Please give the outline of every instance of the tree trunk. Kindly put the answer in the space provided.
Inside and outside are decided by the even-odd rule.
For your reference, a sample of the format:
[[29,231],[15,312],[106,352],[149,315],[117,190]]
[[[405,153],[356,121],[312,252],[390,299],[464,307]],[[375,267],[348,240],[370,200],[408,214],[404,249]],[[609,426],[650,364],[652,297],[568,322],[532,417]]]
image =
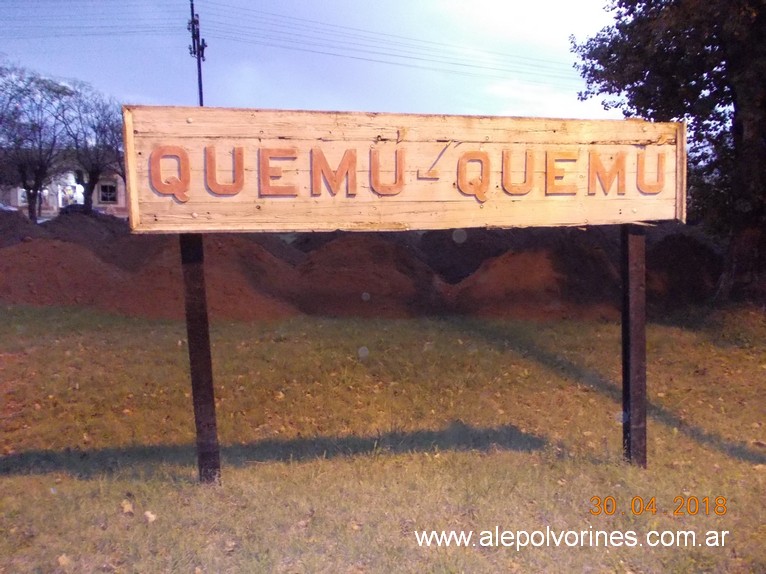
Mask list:
[[38,219],[37,202],[37,197],[39,192],[32,190],[24,190],[27,202],[27,211],[30,221],[37,223]]
[[716,299],[724,301],[731,299],[760,299],[766,296],[766,234],[761,227],[750,227],[737,232],[731,237],[725,258],[723,271],[717,286]]
[[732,133],[733,137],[735,168],[732,178],[735,207],[731,222],[733,230],[717,295],[718,299],[727,299],[738,292],[748,292],[750,286],[758,282],[765,270],[762,251],[762,229],[766,222],[766,84],[762,81],[766,73],[766,45],[761,32],[766,28],[766,10],[761,10],[748,26],[736,27],[732,31],[723,26],[727,71],[733,97]]
[[82,184],[84,188],[83,195],[83,213],[90,215],[93,210],[93,196],[99,181],[101,178],[101,171],[99,170],[88,172],[88,181]]
[[83,199],[83,213],[89,215],[92,213],[93,207],[93,196],[95,185],[92,181],[88,181],[84,186]]

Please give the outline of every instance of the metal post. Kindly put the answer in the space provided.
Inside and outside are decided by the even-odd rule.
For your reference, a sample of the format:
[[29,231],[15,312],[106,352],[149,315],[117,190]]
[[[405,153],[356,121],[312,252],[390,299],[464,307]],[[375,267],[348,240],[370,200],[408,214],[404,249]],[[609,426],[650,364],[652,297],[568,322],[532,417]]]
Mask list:
[[[204,250],[202,234],[180,234],[180,244],[185,296],[185,309],[196,436],[197,455],[200,481],[204,483],[220,481],[220,450],[218,441],[208,315],[204,270]],[[191,16],[188,27],[192,37],[190,53],[197,61],[199,106],[203,106],[202,76],[201,63],[204,59],[205,40],[200,40],[199,17],[195,14],[193,0],[190,0]]]
[[623,418],[623,445],[625,458],[630,462],[645,468],[647,464],[646,447],[647,438],[646,425],[646,308],[645,285],[645,236],[643,227],[633,225],[622,225],[622,270],[623,292],[622,321]]

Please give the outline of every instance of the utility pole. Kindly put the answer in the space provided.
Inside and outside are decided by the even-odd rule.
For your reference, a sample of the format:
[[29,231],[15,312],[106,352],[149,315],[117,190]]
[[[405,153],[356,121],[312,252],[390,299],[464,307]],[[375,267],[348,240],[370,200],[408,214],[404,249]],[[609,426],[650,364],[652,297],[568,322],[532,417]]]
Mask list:
[[[185,297],[185,309],[193,404],[194,410],[199,478],[202,483],[216,483],[220,481],[220,450],[218,441],[207,302],[204,272],[204,250],[202,234],[197,233],[187,233],[179,235]],[[196,58],[197,64],[199,107],[203,106],[202,70],[201,64],[204,59],[204,51],[207,45],[204,39],[200,39],[199,17],[194,10],[194,1],[190,0],[191,18],[188,24],[188,29],[191,33],[192,43],[189,47],[190,55]]]
[[194,1],[190,0],[190,6],[191,16],[187,28],[191,34],[192,42],[189,47],[189,51],[191,56],[196,58],[197,64],[199,106],[204,107],[202,76],[202,63],[205,59],[204,53],[207,46],[206,41],[200,38],[200,32],[199,15],[195,13],[194,6]]

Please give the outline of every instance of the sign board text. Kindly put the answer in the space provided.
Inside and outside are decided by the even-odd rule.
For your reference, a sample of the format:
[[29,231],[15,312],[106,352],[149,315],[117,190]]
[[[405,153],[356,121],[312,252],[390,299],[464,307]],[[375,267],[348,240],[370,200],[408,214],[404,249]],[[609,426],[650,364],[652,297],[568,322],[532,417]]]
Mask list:
[[681,123],[655,123],[636,120],[571,120],[526,118],[131,106],[124,108],[126,160],[131,228],[137,232],[387,230],[590,225],[685,219],[685,126]]

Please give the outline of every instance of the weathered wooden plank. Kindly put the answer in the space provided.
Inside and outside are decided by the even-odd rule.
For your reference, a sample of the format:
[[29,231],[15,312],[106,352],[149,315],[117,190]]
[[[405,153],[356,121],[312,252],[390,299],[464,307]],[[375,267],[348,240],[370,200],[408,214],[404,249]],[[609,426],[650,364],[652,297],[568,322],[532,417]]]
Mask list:
[[623,287],[622,326],[623,442],[624,456],[628,461],[645,468],[647,464],[647,430],[646,425],[647,409],[646,386],[646,300],[645,239],[644,230],[634,225],[625,225],[622,229],[622,256],[621,260]]
[[125,111],[127,164],[132,228],[139,232],[236,231],[384,230],[603,224],[685,219],[685,130],[683,124],[604,120],[592,121],[522,118],[183,108],[127,107]]
[[218,439],[208,314],[204,268],[204,251],[202,234],[179,234],[179,239],[184,286],[186,324],[194,416],[195,423],[199,478],[202,483],[216,482],[220,481],[220,451]]

